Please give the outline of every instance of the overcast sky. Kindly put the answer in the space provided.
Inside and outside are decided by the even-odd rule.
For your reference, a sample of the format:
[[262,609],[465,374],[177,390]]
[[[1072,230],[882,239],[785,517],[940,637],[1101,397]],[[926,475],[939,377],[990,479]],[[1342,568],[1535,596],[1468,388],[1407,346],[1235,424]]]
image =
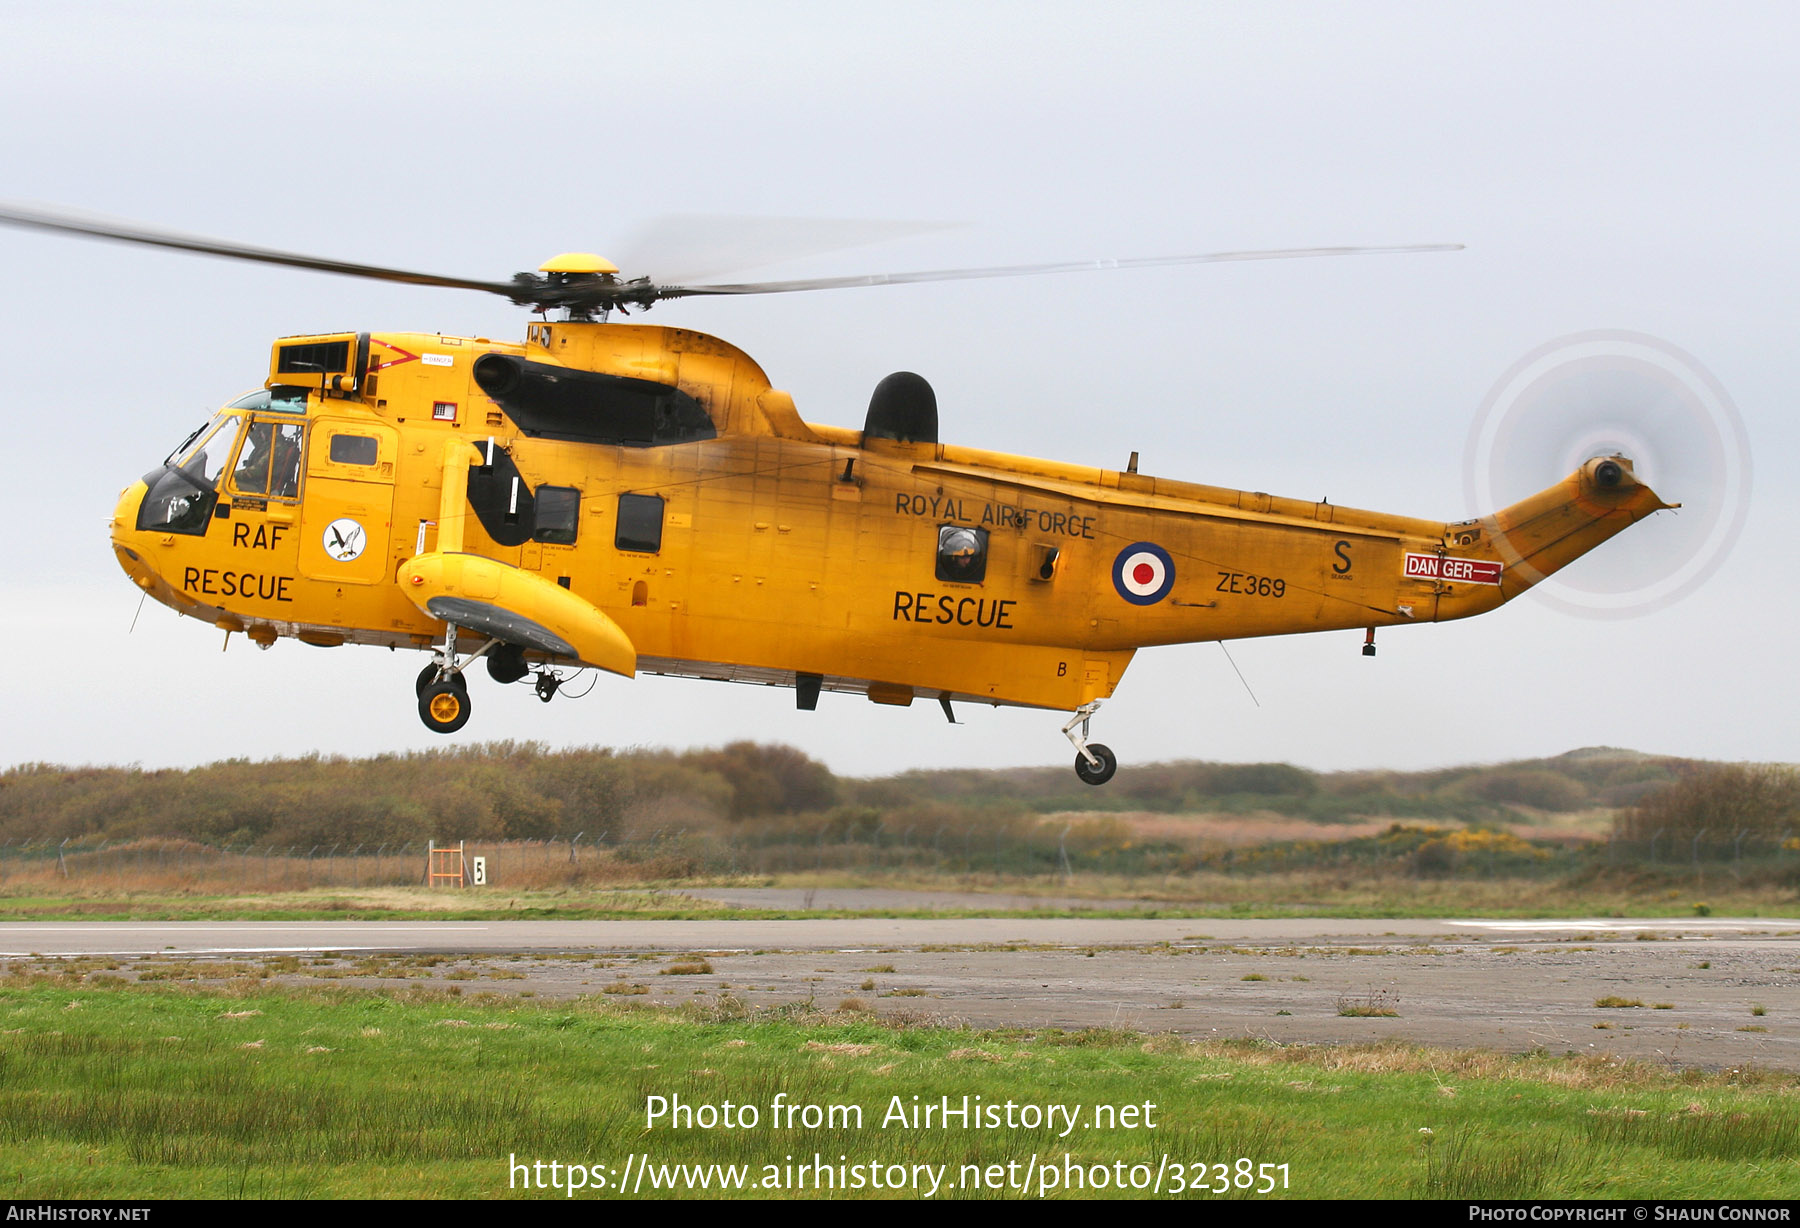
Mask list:
[[[946,440],[1116,468],[1136,449],[1145,472],[1441,519],[1467,515],[1464,460],[1472,424],[1497,380],[1539,346],[1592,329],[1644,333],[1684,352],[1736,403],[1757,475],[1741,536],[1698,591],[1623,619],[1583,618],[1533,596],[1473,621],[1384,632],[1374,661],[1350,632],[1233,644],[1254,702],[1216,644],[1143,651],[1095,725],[1124,766],[1173,757],[1405,768],[1542,755],[1596,743],[1723,759],[1797,759],[1793,462],[1800,200],[1799,11],[1788,5],[955,5],[909,4],[0,4],[0,198],[49,202],[232,239],[459,276],[503,278],[564,250],[617,251],[654,217],[692,213],[955,222],[956,228],[755,271],[773,277],[1324,244],[1467,243],[1464,253],[1153,270],[664,305],[650,318],[716,333],[747,349],[811,420],[856,426],[880,377],[907,368],[932,380]],[[176,764],[309,753],[356,755],[446,744],[418,723],[411,684],[419,656],[279,643],[267,653],[157,606],[145,607],[112,558],[104,527],[118,494],[216,406],[262,381],[273,337],[342,328],[521,337],[525,315],[480,295],[386,285],[0,230],[12,466],[3,483],[0,762]],[[524,688],[475,683],[475,718],[459,738],[682,747],[746,738],[788,741],[843,772],[1070,761],[1055,713],[971,709],[951,728],[933,704],[900,711],[837,695],[800,714],[786,691],[609,675],[584,700],[541,705]],[[1652,566],[1684,539],[1652,524],[1611,543],[1614,566]],[[1661,489],[1698,525],[1743,490]],[[1670,476],[1712,437],[1705,423],[1663,445]]]

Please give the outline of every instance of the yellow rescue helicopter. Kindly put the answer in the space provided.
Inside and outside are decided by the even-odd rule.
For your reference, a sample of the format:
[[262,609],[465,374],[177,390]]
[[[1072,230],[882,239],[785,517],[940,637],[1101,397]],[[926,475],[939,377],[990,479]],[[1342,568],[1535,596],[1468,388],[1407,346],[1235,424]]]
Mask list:
[[143,592],[175,610],[268,647],[285,635],[322,648],[353,643],[428,651],[416,688],[419,716],[431,730],[453,734],[471,718],[466,672],[480,658],[497,683],[528,679],[547,703],[567,666],[790,686],[803,710],[831,690],[903,707],[918,699],[1034,707],[1064,712],[1080,779],[1102,785],[1117,769],[1112,751],[1089,739],[1090,719],[1144,646],[1360,628],[1370,655],[1377,627],[1463,618],[1496,608],[1664,504],[1622,456],[1593,456],[1557,485],[1483,518],[1444,523],[1146,475],[1029,458],[943,443],[930,384],[903,371],[878,382],[861,429],[807,422],[752,358],[725,341],[688,329],[608,322],[663,300],[1234,260],[1445,250],[1450,246],[1302,249],[736,284],[666,285],[577,252],[504,282],[472,281],[323,259],[50,211],[5,206],[2,223],[370,278],[491,292],[542,314],[521,343],[392,331],[293,336],[275,341],[264,387],[225,406],[121,496],[110,529],[117,560]]

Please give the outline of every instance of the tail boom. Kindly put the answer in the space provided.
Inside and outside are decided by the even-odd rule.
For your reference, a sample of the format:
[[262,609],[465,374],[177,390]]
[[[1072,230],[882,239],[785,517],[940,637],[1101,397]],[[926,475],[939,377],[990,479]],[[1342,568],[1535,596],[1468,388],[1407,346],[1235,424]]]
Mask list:
[[1437,620],[1467,617],[1494,608],[1518,596],[1653,512],[1681,506],[1665,502],[1635,475],[1630,459],[1617,455],[1592,458],[1558,484],[1485,517],[1446,526],[1446,553],[1476,562],[1497,578],[1486,584],[1459,584],[1439,593]]

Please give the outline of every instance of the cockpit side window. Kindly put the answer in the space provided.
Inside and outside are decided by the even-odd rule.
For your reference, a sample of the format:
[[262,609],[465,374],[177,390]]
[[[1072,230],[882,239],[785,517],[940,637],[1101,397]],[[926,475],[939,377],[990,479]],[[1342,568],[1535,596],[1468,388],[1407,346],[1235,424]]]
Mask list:
[[282,499],[297,498],[304,432],[304,423],[256,420],[247,429],[230,484],[238,493]]

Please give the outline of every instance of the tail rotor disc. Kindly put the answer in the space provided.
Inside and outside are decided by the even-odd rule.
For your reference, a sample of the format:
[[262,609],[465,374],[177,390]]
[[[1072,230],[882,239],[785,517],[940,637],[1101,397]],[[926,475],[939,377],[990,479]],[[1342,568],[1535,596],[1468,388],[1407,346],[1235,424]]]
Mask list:
[[1693,356],[1658,338],[1632,331],[1595,331],[1558,338],[1522,357],[1491,389],[1471,429],[1465,454],[1465,489],[1472,515],[1485,514],[1553,484],[1594,456],[1623,455],[1633,462],[1636,477],[1681,509],[1661,512],[1537,586],[1539,597],[1567,613],[1596,618],[1627,618],[1667,606],[1693,592],[1723,563],[1742,528],[1749,506],[1751,459],[1743,423],[1725,389]]

